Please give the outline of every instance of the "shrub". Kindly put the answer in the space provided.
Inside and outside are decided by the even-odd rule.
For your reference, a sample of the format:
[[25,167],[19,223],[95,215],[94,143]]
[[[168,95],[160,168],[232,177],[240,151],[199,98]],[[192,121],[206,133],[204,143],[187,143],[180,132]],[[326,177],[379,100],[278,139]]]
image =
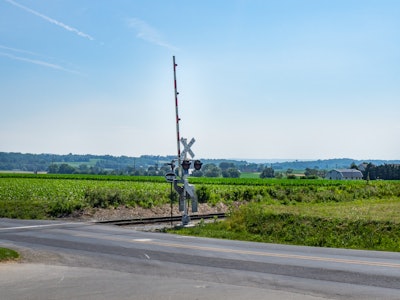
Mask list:
[[208,188],[205,186],[203,185],[195,189],[195,190],[197,197],[199,203],[207,203],[210,198],[210,192]]
[[75,211],[79,210],[83,208],[82,204],[79,202],[68,200],[58,200],[60,201],[53,202],[50,206],[48,211],[48,215],[51,217],[57,217],[55,218],[63,217],[67,216],[71,214]]
[[87,189],[85,192],[84,197],[90,207],[99,208],[107,208],[111,206],[115,207],[119,205],[124,203],[120,191],[115,189],[109,189],[96,188],[92,189]]

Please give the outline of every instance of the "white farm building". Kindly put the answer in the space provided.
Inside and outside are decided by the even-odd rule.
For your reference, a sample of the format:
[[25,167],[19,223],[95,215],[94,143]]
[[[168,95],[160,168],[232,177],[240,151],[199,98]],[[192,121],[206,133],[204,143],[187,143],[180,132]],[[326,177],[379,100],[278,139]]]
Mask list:
[[354,169],[335,169],[330,171],[326,174],[325,179],[338,180],[361,180],[363,177],[363,173],[362,175],[361,171]]

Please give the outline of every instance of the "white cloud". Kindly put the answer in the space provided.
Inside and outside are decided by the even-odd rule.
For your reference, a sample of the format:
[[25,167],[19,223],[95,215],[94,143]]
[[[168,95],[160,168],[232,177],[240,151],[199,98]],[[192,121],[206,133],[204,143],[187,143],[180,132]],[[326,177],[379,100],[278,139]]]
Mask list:
[[94,38],[88,34],[85,33],[75,28],[65,24],[59,21],[49,17],[36,11],[31,9],[16,2],[12,0],[4,0],[7,2],[23,10],[39,17],[66,30],[74,33],[81,37],[86,38],[90,40],[94,40]]
[[176,47],[171,45],[164,40],[159,32],[154,28],[141,19],[136,18],[132,18],[128,20],[128,26],[134,28],[137,32],[137,37],[146,41],[153,44],[169,49],[174,51],[178,50]]

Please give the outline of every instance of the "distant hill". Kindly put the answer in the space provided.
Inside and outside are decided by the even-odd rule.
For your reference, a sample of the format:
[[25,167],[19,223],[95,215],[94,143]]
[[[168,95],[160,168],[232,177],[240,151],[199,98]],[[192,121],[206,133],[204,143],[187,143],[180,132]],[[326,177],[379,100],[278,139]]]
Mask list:
[[[141,168],[146,169],[152,166],[161,167],[175,159],[177,156],[167,156],[145,155],[137,157],[84,154],[86,155],[72,154],[63,155],[51,154],[32,154],[0,152],[0,170],[7,171],[17,171],[46,172],[51,164],[68,164],[77,168],[82,167],[92,167],[100,169],[121,171],[128,168],[139,169]],[[201,159],[204,165],[212,163],[218,166],[222,162],[227,162],[234,163],[239,170],[250,171],[256,171],[265,166],[270,166],[277,170],[285,170],[289,169],[298,170],[305,170],[306,168],[315,169],[323,169],[327,170],[337,168],[348,168],[353,163],[358,165],[364,162],[370,162],[376,165],[391,164],[399,164],[400,160],[356,160],[348,158],[342,158],[338,159],[331,159],[308,161],[255,160],[225,159]]]
[[94,167],[100,169],[117,170],[121,170],[128,167],[135,168],[147,168],[156,164],[161,164],[172,161],[173,157],[163,157],[159,156],[143,155],[139,157],[118,156],[104,155],[95,155],[87,154],[83,155],[75,154],[62,155],[52,154],[34,154],[12,153],[0,152],[0,170],[13,170],[39,172],[48,170],[48,167],[52,164],[68,164],[72,166],[77,167],[84,165],[88,167]]

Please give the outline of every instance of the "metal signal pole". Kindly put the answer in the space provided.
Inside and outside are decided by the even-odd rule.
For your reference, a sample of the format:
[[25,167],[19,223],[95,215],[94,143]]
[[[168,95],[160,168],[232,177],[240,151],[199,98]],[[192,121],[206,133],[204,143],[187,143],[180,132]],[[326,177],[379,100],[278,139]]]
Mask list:
[[[179,176],[184,183],[186,179],[187,181],[185,174],[186,173],[182,174],[181,161],[182,163],[181,152],[180,143],[181,143],[179,127],[179,120],[180,122],[178,107],[178,96],[179,92],[177,90],[176,69],[177,65],[175,60],[175,56],[173,56],[174,79],[175,102],[176,122],[177,145],[178,173]],[[186,198],[185,183],[180,190],[180,210],[183,210],[182,223],[183,225],[187,225],[190,220],[188,216],[188,210]],[[175,185],[177,182],[175,180]]]
[[181,164],[181,158],[180,141],[179,122],[180,121],[178,109],[178,94],[179,94],[177,90],[176,71],[177,64],[176,64],[175,60],[175,56],[173,56],[173,61],[174,77],[174,81],[175,101],[175,105],[176,119],[176,123],[177,143],[177,148],[178,154],[177,152],[178,163],[179,168]]

